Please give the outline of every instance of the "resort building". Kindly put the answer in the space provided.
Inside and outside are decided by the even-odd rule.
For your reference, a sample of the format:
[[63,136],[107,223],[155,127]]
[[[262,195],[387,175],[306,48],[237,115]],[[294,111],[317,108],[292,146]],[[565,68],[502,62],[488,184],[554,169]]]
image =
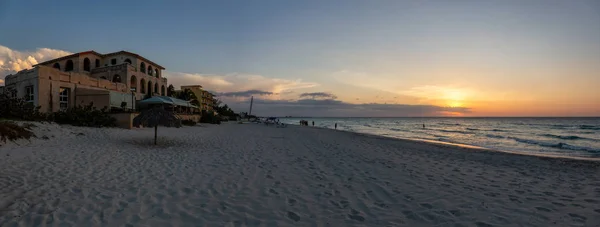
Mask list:
[[142,100],[145,96],[166,95],[167,78],[162,77],[162,72],[165,68],[137,54],[125,51],[121,51],[107,54],[101,54],[94,51],[86,51],[51,60],[35,65],[30,69],[20,71],[13,75],[5,76],[5,90],[11,92],[13,97],[23,97],[29,102],[41,107],[40,111],[47,112],[53,112],[79,105],[86,105],[93,101],[95,108],[106,108],[134,109],[136,100]]
[[211,93],[203,89],[204,88],[200,85],[185,85],[181,86],[181,91],[184,90],[188,89],[192,91],[196,96],[197,97],[199,102],[200,102],[200,109],[206,111],[213,111],[214,109],[214,94]]

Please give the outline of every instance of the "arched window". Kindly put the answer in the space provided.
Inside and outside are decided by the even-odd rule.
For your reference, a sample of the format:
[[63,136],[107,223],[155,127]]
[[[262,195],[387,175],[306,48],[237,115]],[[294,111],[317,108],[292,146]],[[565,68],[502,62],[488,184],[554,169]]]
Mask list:
[[72,60],[68,60],[66,63],[65,70],[65,72],[73,71],[74,65],[73,66],[73,62]]
[[155,84],[154,87],[154,93],[157,94],[159,93],[159,88],[158,84]]
[[155,75],[157,78],[161,78],[159,76],[159,70],[157,69],[155,69]]
[[87,58],[85,58],[84,60],[84,64],[83,68],[84,66],[84,71],[90,72],[88,71],[90,71],[91,63],[89,59]]
[[95,66],[96,68],[100,67],[100,61],[101,60],[97,59],[95,61]]
[[53,66],[53,68],[60,70],[60,64],[59,63],[55,63]]
[[132,74],[130,81],[130,87],[131,91],[137,92],[137,80],[135,76],[133,75]]
[[148,74],[152,76],[153,75],[153,71],[152,66],[148,66]]
[[131,64],[132,64],[132,61],[131,60],[127,58],[124,62]]
[[140,71],[144,73],[146,72],[145,64],[143,61],[140,65]]
[[142,78],[140,81],[140,93],[145,93],[145,87],[146,83],[145,85],[145,80]]
[[113,76],[112,82],[117,83],[121,83],[121,79],[120,75],[116,74]]
[[152,95],[152,82],[150,81],[148,81],[147,88],[147,93]]
[[165,96],[165,87],[163,84],[161,87],[161,96]]

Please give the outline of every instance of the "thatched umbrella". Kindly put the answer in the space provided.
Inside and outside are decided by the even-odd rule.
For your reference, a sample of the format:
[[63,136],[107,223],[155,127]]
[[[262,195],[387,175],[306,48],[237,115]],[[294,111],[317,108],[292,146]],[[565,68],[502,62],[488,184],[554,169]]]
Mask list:
[[181,127],[181,121],[173,112],[165,110],[162,105],[144,110],[137,116],[133,120],[133,126],[138,127],[141,125],[143,125],[155,128],[155,132],[154,143],[156,146],[157,142],[157,128],[159,124],[166,127],[177,127],[177,128]]

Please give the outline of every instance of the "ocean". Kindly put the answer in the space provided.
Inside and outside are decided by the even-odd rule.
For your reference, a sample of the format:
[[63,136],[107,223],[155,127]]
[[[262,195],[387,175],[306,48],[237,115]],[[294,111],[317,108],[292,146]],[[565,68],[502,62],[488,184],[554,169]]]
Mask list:
[[338,130],[342,130],[398,138],[434,141],[475,146],[504,151],[563,156],[573,156],[600,159],[600,118],[279,118],[282,123],[299,125],[301,119],[307,120],[310,126],[314,120],[315,127],[334,128],[334,124],[338,123]]

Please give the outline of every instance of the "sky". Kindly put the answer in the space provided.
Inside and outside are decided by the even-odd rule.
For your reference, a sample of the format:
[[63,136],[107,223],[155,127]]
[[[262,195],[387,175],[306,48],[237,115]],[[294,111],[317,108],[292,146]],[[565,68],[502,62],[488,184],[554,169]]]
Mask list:
[[232,1],[90,1],[0,0],[0,78],[43,61],[73,53],[91,50],[103,53],[125,50],[137,53],[165,67],[164,76],[174,85],[200,84],[236,111],[248,111],[250,95],[254,97],[253,113],[266,116],[388,117],[405,116],[600,116],[600,0],[565,1],[561,0],[464,0],[448,1],[444,0],[314,1]]

